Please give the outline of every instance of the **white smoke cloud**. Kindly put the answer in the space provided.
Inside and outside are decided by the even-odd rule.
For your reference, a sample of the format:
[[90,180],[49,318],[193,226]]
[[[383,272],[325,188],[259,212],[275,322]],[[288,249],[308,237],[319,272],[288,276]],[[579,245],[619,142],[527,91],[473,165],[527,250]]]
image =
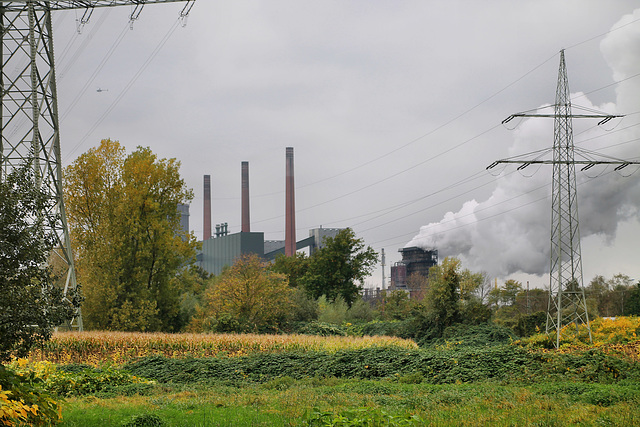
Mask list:
[[[441,221],[421,227],[420,232],[406,245],[438,249],[440,256],[458,256],[470,269],[487,271],[492,276],[504,277],[517,273],[544,275],[549,269],[551,202],[551,167],[532,165],[520,172],[515,172],[516,166],[512,165],[505,168],[492,195],[485,201],[472,200],[465,203],[458,212],[447,212]],[[597,151],[617,158],[638,160],[637,156],[640,133],[639,119],[640,113],[640,79],[632,77],[640,72],[640,25],[629,23],[640,18],[640,8],[622,19],[611,28],[621,28],[608,34],[600,46],[603,55],[613,72],[613,78],[617,81],[628,79],[616,86],[616,104],[595,105],[581,93],[572,93],[574,110],[578,106],[619,114],[635,113],[618,122],[605,125],[610,131],[595,126],[595,120],[573,120],[575,147]],[[599,166],[584,172],[577,168],[579,214],[581,238],[597,234],[610,241],[614,238],[619,223],[639,215],[637,203],[640,198],[640,184],[638,168],[629,167],[620,172],[613,172],[613,166]],[[523,121],[514,132],[514,141],[509,150],[509,157],[551,147],[553,140],[553,119],[532,118]],[[571,83],[571,65],[570,52],[566,53],[570,85]],[[631,177],[624,176],[636,171]]]

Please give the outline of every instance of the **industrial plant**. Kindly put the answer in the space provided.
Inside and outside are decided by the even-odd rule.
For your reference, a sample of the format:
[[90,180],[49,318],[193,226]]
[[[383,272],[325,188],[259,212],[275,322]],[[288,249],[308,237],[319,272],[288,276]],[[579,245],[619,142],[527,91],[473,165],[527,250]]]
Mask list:
[[[341,229],[337,228],[317,228],[309,230],[309,236],[301,240],[296,240],[295,212],[294,166],[293,147],[286,147],[285,226],[285,240],[264,240],[264,232],[251,231],[250,221],[249,163],[245,161],[241,162],[241,231],[237,233],[229,233],[227,223],[220,223],[215,226],[215,234],[212,229],[211,202],[211,175],[204,175],[204,183],[203,232],[202,249],[197,255],[197,265],[211,274],[219,275],[225,266],[231,266],[237,258],[243,255],[254,254],[268,261],[274,260],[278,254],[292,255],[298,250],[308,248],[310,254],[320,248],[324,239],[328,237],[335,237]],[[188,228],[188,205],[186,210],[181,210],[184,228],[185,220]]]

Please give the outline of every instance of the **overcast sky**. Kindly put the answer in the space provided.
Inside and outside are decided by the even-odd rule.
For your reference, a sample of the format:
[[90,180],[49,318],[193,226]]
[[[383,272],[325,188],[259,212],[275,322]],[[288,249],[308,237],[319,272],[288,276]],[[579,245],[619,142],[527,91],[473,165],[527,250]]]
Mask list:
[[[104,138],[119,140],[130,152],[138,145],[148,146],[161,157],[174,157],[182,162],[181,174],[196,195],[191,204],[190,227],[201,240],[203,175],[211,174],[213,224],[228,222],[230,232],[240,232],[241,161],[250,161],[251,231],[264,231],[266,239],[284,239],[285,147],[294,147],[298,238],[305,238],[314,227],[350,227],[377,251],[384,247],[388,266],[401,259],[398,249],[408,245],[435,246],[443,255],[459,255],[467,268],[486,271],[500,281],[510,278],[531,281],[531,286],[546,286],[549,254],[551,170],[548,166],[517,172],[514,167],[488,172],[484,169],[495,160],[549,147],[553,145],[553,123],[547,119],[534,119],[500,125],[508,115],[554,103],[560,49],[565,51],[573,104],[629,116],[600,128],[588,120],[573,124],[576,146],[617,157],[638,159],[640,148],[640,14],[636,0],[434,1],[222,1],[198,0],[183,28],[176,20],[184,4],[147,5],[131,30],[128,21],[131,7],[97,9],[79,34],[75,25],[82,12],[57,12],[54,21],[63,163],[68,164]],[[629,167],[622,176],[608,169],[578,173],[584,276],[585,284],[598,274],[608,277],[620,272],[640,279],[638,256],[640,173]],[[380,287],[381,268],[366,283]]]

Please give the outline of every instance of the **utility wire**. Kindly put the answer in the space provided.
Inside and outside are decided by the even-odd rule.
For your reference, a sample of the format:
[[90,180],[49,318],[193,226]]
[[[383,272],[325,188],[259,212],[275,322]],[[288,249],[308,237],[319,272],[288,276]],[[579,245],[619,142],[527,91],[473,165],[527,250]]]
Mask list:
[[[64,121],[74,108],[91,85],[97,76],[104,67],[124,38],[129,28],[129,23],[127,22],[116,39],[92,74],[72,101],[60,121]],[[73,151],[67,153],[66,158],[75,151],[76,146]]]
[[[157,55],[180,25],[181,21],[179,18],[170,28],[168,32],[163,37],[153,51],[116,98],[73,148],[73,149],[68,152],[67,157],[74,153],[91,135],[97,128],[115,108],[118,104],[131,88]],[[127,27],[130,25],[127,22]]]

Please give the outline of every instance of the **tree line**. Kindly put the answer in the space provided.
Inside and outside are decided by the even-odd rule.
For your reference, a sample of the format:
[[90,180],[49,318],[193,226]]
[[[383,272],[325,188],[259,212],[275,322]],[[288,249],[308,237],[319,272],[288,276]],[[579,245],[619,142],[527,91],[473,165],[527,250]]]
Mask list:
[[[398,335],[428,342],[443,336],[449,327],[494,324],[523,336],[545,328],[548,293],[543,289],[525,290],[520,282],[508,280],[500,287],[493,286],[486,273],[466,270],[457,258],[448,258],[430,269],[428,277],[414,275],[408,278],[411,295],[403,291],[386,291],[373,303],[363,301],[359,293],[378,260],[378,254],[350,229],[341,230],[335,237],[325,239],[321,248],[308,256],[299,252],[290,257],[280,256],[272,264],[252,255],[242,257],[216,277],[193,265],[199,244],[193,234],[181,231],[178,204],[189,202],[194,196],[179,174],[180,163],[174,159],[159,159],[149,148],[139,147],[128,155],[120,143],[107,139],[85,153],[64,169],[64,197],[76,263],[77,278],[82,296],[73,293],[63,300],[55,272],[55,262],[46,259],[53,240],[38,216],[51,201],[39,188],[28,164],[3,179],[0,189],[2,197],[0,274],[4,305],[0,311],[0,328],[3,338],[0,359],[19,347],[23,350],[49,337],[53,326],[67,320],[81,303],[85,329],[132,331],[294,332],[333,333],[329,325],[366,324],[360,332]],[[585,287],[589,316],[640,315],[640,287],[630,278],[619,273],[608,280],[599,275]]]

